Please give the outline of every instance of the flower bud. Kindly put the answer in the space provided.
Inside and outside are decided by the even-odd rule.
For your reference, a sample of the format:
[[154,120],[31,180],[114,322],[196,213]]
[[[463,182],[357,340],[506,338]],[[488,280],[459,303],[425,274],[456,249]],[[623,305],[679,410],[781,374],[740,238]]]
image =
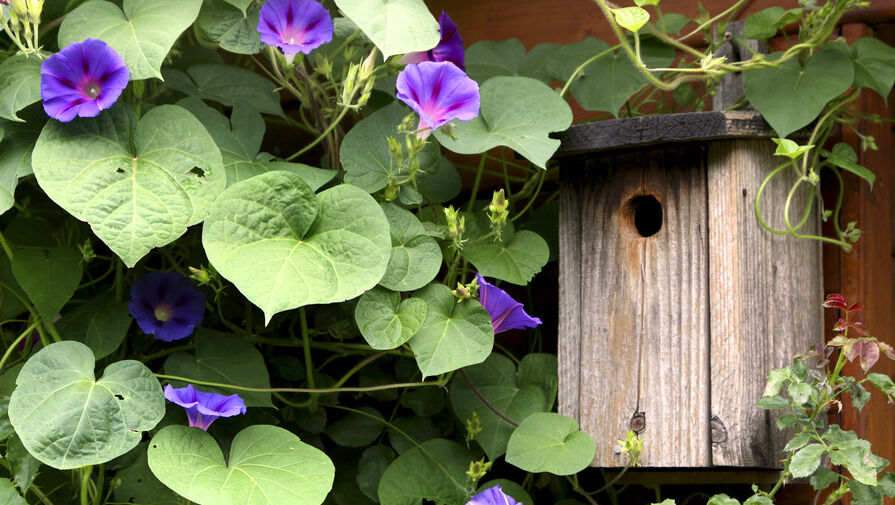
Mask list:
[[32,23],[39,23],[40,17],[42,12],[43,2],[45,0],[26,0],[26,7],[27,13]]
[[469,479],[473,482],[475,482],[482,478],[487,472],[490,468],[493,462],[486,462],[483,457],[482,460],[470,462],[469,468],[466,474]]
[[333,68],[331,64],[327,58],[318,52],[314,52],[312,57],[313,59],[313,66],[314,70],[324,76],[328,79],[331,78]]
[[375,68],[376,57],[378,52],[378,50],[374,47],[370,54],[366,57],[361,66],[360,75],[359,77],[361,81],[365,81],[371,77]]
[[190,278],[194,279],[201,285],[208,283],[211,279],[210,273],[203,267],[197,268],[191,266],[187,267],[190,272]]

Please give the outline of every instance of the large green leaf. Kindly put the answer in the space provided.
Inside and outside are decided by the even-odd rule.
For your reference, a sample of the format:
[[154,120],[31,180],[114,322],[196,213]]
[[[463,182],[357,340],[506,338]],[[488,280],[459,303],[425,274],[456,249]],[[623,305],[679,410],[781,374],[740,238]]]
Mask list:
[[414,214],[393,204],[383,204],[382,208],[389,222],[392,245],[392,250],[386,273],[378,284],[395,291],[407,291],[421,288],[434,279],[440,269],[442,262],[441,250],[435,240],[426,234],[426,229]]
[[219,445],[210,435],[199,429],[183,426],[167,426],[156,434],[151,441],[148,452],[149,467],[160,481],[182,496],[200,505],[279,505],[288,504],[319,505],[331,489],[335,471],[332,462],[323,452],[300,441],[298,437],[283,428],[266,425],[253,425],[242,430],[233,439],[229,453],[229,461],[225,461]]
[[868,87],[877,92],[885,101],[895,81],[895,49],[878,39],[867,37],[856,40],[852,45],[852,57],[854,61],[855,85],[861,87]]
[[[340,151],[340,158],[346,173],[345,181],[372,193],[386,187],[390,180],[402,180],[409,176],[406,170],[401,170],[395,164],[390,154],[386,137],[393,136],[398,138],[399,143],[403,144],[403,139],[398,136],[397,127],[408,114],[408,110],[397,103],[392,103],[362,120],[345,135]],[[424,172],[437,171],[441,162],[437,144],[429,143],[419,155],[420,169]]]
[[27,503],[17,491],[10,480],[6,478],[0,478],[0,502],[4,505],[28,505]]
[[42,60],[35,56],[29,56],[17,54],[0,63],[0,117],[15,121],[24,121],[16,115],[18,111],[40,99],[40,68]]
[[365,449],[358,462],[358,471],[356,477],[356,481],[361,492],[373,501],[378,502],[378,489],[382,476],[387,468],[395,458],[395,452],[387,446],[383,445],[374,445]]
[[466,473],[473,458],[464,447],[455,442],[443,439],[435,439],[423,442],[420,446],[407,450],[391,463],[384,473],[379,483],[378,496],[381,505],[420,505],[424,499],[442,505],[462,505],[468,501],[465,491]]
[[38,182],[51,199],[77,218],[88,222],[93,230],[128,266],[132,266],[153,248],[168,244],[183,234],[189,225],[201,222],[207,214],[209,206],[226,185],[220,152],[211,137],[199,121],[183,108],[172,105],[156,106],[138,121],[131,106],[119,104],[95,118],[79,118],[70,123],[48,122],[37,141],[31,160]]
[[485,40],[474,43],[466,50],[465,61],[467,74],[479,83],[483,83],[492,77],[503,76],[522,76],[535,78],[549,85],[555,80],[549,69],[549,63],[561,46],[549,43],[539,44],[526,54],[524,46],[517,38],[501,41],[493,41]]
[[364,447],[373,443],[379,436],[385,427],[385,421],[377,410],[371,407],[364,406],[359,408],[367,415],[354,412],[349,413],[344,417],[326,427],[326,433],[336,444],[347,447]]
[[456,140],[440,130],[433,132],[439,142],[448,149],[461,154],[477,154],[501,145],[511,148],[539,167],[543,167],[559,146],[559,140],[548,138],[549,133],[567,129],[572,122],[572,114],[568,104],[553,90],[542,82],[526,77],[501,77],[491,78],[481,86],[481,109],[478,117],[470,121],[460,122],[455,120],[453,124]]
[[[198,328],[195,335],[195,355],[182,352],[175,353],[168,357],[164,365],[166,374],[210,382],[257,388],[270,388],[269,376],[263,356],[255,347],[236,336],[202,328]],[[273,407],[269,392],[236,391],[207,386],[199,385],[198,388],[204,391],[211,391],[226,395],[238,393],[249,407]],[[173,387],[185,387],[186,383],[172,381]]]
[[233,53],[242,54],[256,54],[263,48],[257,29],[260,7],[254,7],[246,12],[244,7],[238,8],[228,4],[233,2],[229,0],[205,0],[196,23],[197,28],[208,38],[220,44],[221,48]]
[[[585,110],[596,111],[606,111],[616,115],[621,107],[631,96],[648,83],[647,79],[634,65],[624,51],[619,49],[605,54],[587,65],[572,84],[571,90],[576,100]],[[593,57],[608,50],[608,44],[595,38],[586,38],[581,41],[563,46],[553,54],[548,66],[557,78],[564,82],[570,78],[577,67]],[[674,50],[669,46],[657,42],[654,38],[641,37],[641,55],[645,63],[651,67],[664,67],[669,65],[674,57]]]
[[115,500],[120,503],[132,503],[144,505],[183,505],[183,499],[159,481],[149,469],[146,450],[142,446],[135,450],[139,452],[136,461],[132,464],[116,473],[115,480],[119,483],[114,489]]
[[46,114],[38,105],[25,109],[25,123],[10,121],[0,118],[0,130],[4,131],[0,141],[0,215],[12,207],[14,203],[14,192],[19,178],[32,173],[31,166],[31,157],[33,148],[44,122],[46,121]]
[[23,444],[33,456],[42,462],[57,469],[70,469],[106,462],[130,450],[138,444],[144,431],[152,429],[161,419],[165,410],[161,387],[151,371],[141,363],[131,360],[115,362],[107,367],[102,378],[97,381],[94,374],[95,357],[88,347],[78,342],[64,341],[49,345],[32,356],[23,367],[16,380],[17,387],[10,400],[9,417]]
[[75,292],[80,282],[82,274],[81,255],[76,249],[65,247],[58,247],[50,249],[19,249],[12,261],[12,271],[17,281],[33,303],[39,314],[47,321],[51,321]]
[[526,230],[514,232],[511,226],[506,226],[502,232],[502,239],[488,238],[476,243],[472,243],[461,251],[463,256],[473,264],[482,276],[493,277],[518,285],[526,285],[531,279],[548,262],[550,251],[546,241],[534,232]]
[[[841,43],[830,43],[810,57],[803,67],[796,57],[782,63],[778,66],[748,71],[743,73],[743,81],[746,97],[762,115],[781,138],[807,125],[817,117],[828,102],[841,94],[853,84],[854,68],[848,47]],[[768,60],[773,61],[775,56],[769,56]]]
[[116,303],[107,295],[92,300],[63,315],[56,326],[63,339],[83,342],[90,347],[97,359],[104,358],[116,350],[122,342],[133,320],[126,303]]
[[[511,360],[502,355],[492,354],[483,363],[466,368],[464,372],[473,386],[489,404],[510,419],[518,423],[537,412],[548,412],[552,407],[556,391],[556,356],[543,354],[528,354],[521,363],[519,373]],[[455,413],[460,422],[465,424],[475,412],[478,416],[482,432],[475,438],[491,460],[496,459],[506,451],[507,443],[514,429],[511,424],[494,413],[472,390],[464,377],[455,374],[450,386],[450,399]],[[540,366],[541,357],[552,358],[553,366],[552,371]],[[531,369],[533,364],[537,373],[523,372],[523,368]],[[553,388],[544,380],[552,376]]]
[[235,102],[243,101],[263,113],[282,116],[284,115],[276,89],[276,85],[261,75],[245,68],[222,64],[197,64],[188,68],[186,74],[179,71],[166,69],[164,73],[167,85],[190,96],[196,96],[203,99],[213,100],[227,106],[233,106]]
[[114,3],[103,0],[92,0],[75,9],[66,15],[59,29],[58,44],[63,47],[86,38],[95,38],[105,41],[121,55],[131,72],[130,79],[137,80],[163,76],[159,68],[176,40],[197,18],[203,0],[124,0],[123,11]]
[[548,472],[558,475],[569,475],[577,473],[589,466],[595,454],[596,448],[594,441],[588,434],[579,430],[578,423],[572,418],[554,413],[537,413],[531,415],[521,422],[509,439],[506,456],[507,462],[529,472]]
[[353,298],[376,285],[385,271],[391,251],[388,223],[379,205],[364,191],[348,185],[340,185],[316,195],[300,176],[284,172],[268,172],[231,186],[215,202],[203,230],[203,244],[211,264],[251,301],[264,311],[267,322],[276,313],[309,304],[338,302]]
[[414,293],[416,297],[421,299],[427,303],[426,319],[415,335],[410,339],[409,344],[415,355],[418,366],[423,376],[433,376],[484,361],[491,352],[494,336],[490,315],[476,300],[468,299],[458,303],[448,287],[441,284],[432,284]]
[[397,54],[428,50],[434,48],[440,40],[439,25],[422,0],[334,0],[338,8],[368,36],[383,54],[384,58]]
[[36,476],[41,463],[28,452],[17,435],[12,435],[7,442],[7,450],[5,458],[10,465],[10,469],[15,483],[22,493],[27,491]]
[[418,298],[409,298],[402,301],[399,293],[377,287],[363,294],[356,307],[355,314],[355,320],[364,338],[373,349],[394,349],[406,343],[420,327],[425,319],[427,311],[426,303]]

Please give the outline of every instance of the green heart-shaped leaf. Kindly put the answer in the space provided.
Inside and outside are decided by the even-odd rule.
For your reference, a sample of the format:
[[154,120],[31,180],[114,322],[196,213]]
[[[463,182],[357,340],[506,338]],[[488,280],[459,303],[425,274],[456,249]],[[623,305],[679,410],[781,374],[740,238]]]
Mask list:
[[463,446],[455,442],[443,439],[434,439],[425,442],[404,452],[388,466],[379,483],[378,496],[381,505],[420,505],[423,499],[440,504],[461,505],[469,501],[465,493],[466,473],[473,458]]
[[[470,383],[492,406],[509,418],[518,422],[534,413],[549,411],[552,407],[556,392],[557,377],[556,356],[546,354],[530,354],[525,356],[520,364],[518,374],[514,364],[510,359],[498,354],[491,354],[483,363],[463,369]],[[482,432],[476,439],[491,460],[496,459],[506,451],[508,441],[515,427],[495,414],[473,391],[462,376],[454,376],[450,386],[450,400],[457,418],[463,423],[472,418],[474,411],[478,416]]]
[[852,45],[852,56],[854,60],[855,80],[855,86],[871,88],[886,100],[895,80],[895,48],[875,38],[865,37],[857,40]]
[[[408,114],[407,109],[396,103],[392,103],[362,120],[345,135],[340,151],[340,158],[346,173],[345,181],[372,193],[386,187],[390,180],[402,180],[409,176],[406,170],[399,170],[391,157],[386,136],[394,136],[403,144],[403,138],[397,134],[397,127]],[[430,142],[419,154],[420,168],[422,172],[437,171],[440,160],[438,145]]]
[[[0,118],[0,129],[4,133],[0,139],[0,215],[12,207],[14,203],[14,192],[19,178],[31,174],[31,157],[33,148],[44,122],[46,122],[46,114],[40,106],[34,106],[24,109],[23,114],[27,122],[23,123],[10,121]],[[0,309],[0,314],[4,313]]]
[[290,504],[315,505],[321,504],[332,486],[335,472],[331,460],[321,451],[300,441],[298,437],[283,428],[266,425],[255,425],[245,428],[234,437],[229,452],[229,462],[225,461],[218,443],[208,434],[200,429],[177,425],[165,427],[152,438],[148,451],[148,464],[153,473],[162,483],[189,500],[201,505],[277,505]]
[[466,50],[465,59],[467,75],[479,83],[483,83],[492,77],[501,76],[522,76],[535,78],[549,85],[554,80],[547,70],[547,63],[554,53],[560,46],[548,43],[539,44],[526,54],[524,45],[516,38],[501,41],[493,41],[485,40],[474,43]]
[[558,475],[569,475],[577,473],[589,466],[596,452],[595,443],[589,435],[579,430],[578,423],[572,418],[554,413],[535,413],[522,420],[509,439],[506,456],[507,462],[529,472],[548,472]]
[[534,232],[525,230],[512,233],[504,233],[501,241],[489,238],[477,243],[469,245],[462,250],[463,256],[473,264],[482,276],[493,277],[518,285],[525,285],[547,262],[549,258],[549,247],[544,239]]
[[424,377],[436,375],[481,362],[487,358],[493,346],[494,335],[490,315],[476,300],[468,299],[458,303],[448,287],[441,284],[432,284],[414,293],[416,297],[422,299],[427,305],[426,320],[409,342],[415,355],[418,366]]
[[50,198],[77,218],[88,222],[96,235],[130,267],[153,248],[168,244],[183,234],[189,225],[201,222],[207,214],[209,205],[225,187],[226,182],[219,150],[201,123],[185,109],[172,105],[156,106],[137,122],[135,112],[130,106],[119,104],[95,118],[80,118],[68,123],[49,121],[39,137],[32,156],[33,169],[38,182]]
[[407,291],[421,288],[434,279],[440,269],[442,262],[441,250],[435,240],[426,234],[425,228],[414,214],[393,204],[384,204],[382,208],[389,222],[392,245],[392,251],[386,273],[379,283],[382,286],[395,291]]
[[188,68],[186,74],[176,70],[165,69],[164,74],[167,85],[190,96],[216,101],[227,106],[231,106],[240,101],[247,103],[262,113],[284,116],[280,103],[280,98],[276,91],[276,85],[261,75],[246,68],[223,64],[198,64]]
[[478,118],[463,122],[454,120],[453,124],[455,140],[439,129],[433,133],[444,147],[461,154],[477,154],[498,146],[505,146],[514,150],[542,169],[559,146],[559,140],[549,138],[549,133],[567,129],[573,120],[570,106],[552,88],[537,80],[525,77],[501,77],[490,78],[480,88],[481,106]]
[[386,59],[392,55],[433,49],[438,43],[440,38],[439,25],[422,0],[335,0],[337,7],[367,35],[383,54]]
[[[784,138],[794,131],[807,125],[818,116],[826,104],[849,88],[853,84],[854,69],[848,47],[841,43],[831,43],[811,56],[803,67],[796,58],[789,59],[776,67],[763,68],[742,73],[745,96],[762,115],[776,132],[780,138]],[[771,56],[767,59],[772,62],[775,58]]]
[[375,349],[394,349],[407,342],[420,327],[426,317],[427,307],[425,302],[418,298],[409,298],[401,302],[401,294],[377,287],[365,293],[360,299],[355,310],[355,320],[363,336],[370,346]]
[[0,478],[0,503],[7,505],[27,505],[27,503],[17,491],[11,481],[6,478]]
[[[196,26],[206,37],[219,43],[221,48],[237,54],[257,54],[263,47],[257,27],[259,20],[260,7],[255,7],[246,12],[244,7],[234,7],[231,0],[206,0],[204,3],[196,22]],[[247,6],[252,1],[245,1]]]
[[212,207],[203,229],[203,244],[209,260],[218,272],[233,283],[253,303],[263,310],[267,322],[276,313],[309,304],[338,302],[353,298],[376,285],[385,271],[391,251],[388,223],[379,205],[363,190],[347,185],[340,185],[315,195],[305,181],[296,175],[284,172],[269,172],[235,184],[223,192]]
[[40,99],[40,68],[42,60],[36,56],[17,54],[0,63],[0,117],[15,121],[24,121],[16,115],[18,111]]
[[27,294],[40,315],[47,321],[51,321],[76,291],[82,276],[81,254],[76,250],[65,246],[49,249],[20,249],[12,261],[12,271],[18,283]]
[[645,10],[639,7],[626,7],[624,8],[610,9],[617,23],[624,28],[632,32],[636,32],[646,24],[650,18],[649,13]]
[[87,38],[102,39],[121,55],[130,70],[132,81],[154,77],[163,78],[159,68],[179,35],[196,20],[203,0],[124,0],[123,10],[113,3],[105,0],[90,0],[66,15],[59,29],[58,44],[60,48]]
[[[194,355],[183,352],[174,353],[166,359],[164,366],[165,373],[173,376],[186,377],[202,381],[257,388],[270,388],[269,376],[263,356],[255,347],[236,336],[201,328],[196,331],[195,340],[196,351]],[[273,407],[269,392],[237,391],[248,407]],[[226,395],[233,394],[233,391],[209,386],[198,386],[204,391],[210,391]],[[172,381],[173,387],[185,387],[186,383]]]
[[42,462],[57,469],[69,469],[104,463],[127,452],[138,444],[144,431],[152,429],[161,419],[165,411],[164,401],[160,384],[149,369],[139,362],[130,360],[115,362],[108,366],[98,381],[94,376],[95,359],[91,350],[80,342],[64,341],[51,344],[35,354],[27,361],[16,379],[17,386],[10,399],[9,417],[23,444],[33,456]]

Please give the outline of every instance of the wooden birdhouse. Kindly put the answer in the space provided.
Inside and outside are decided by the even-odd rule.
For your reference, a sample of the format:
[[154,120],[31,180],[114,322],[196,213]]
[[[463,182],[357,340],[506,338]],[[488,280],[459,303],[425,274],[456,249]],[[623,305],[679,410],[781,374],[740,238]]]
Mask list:
[[[613,449],[631,428],[644,440],[643,467],[672,468],[742,467],[765,469],[780,468],[786,435],[775,427],[776,413],[757,408],[769,371],[789,364],[795,355],[823,342],[821,243],[767,232],[755,219],[755,197],[765,177],[785,159],[774,155],[773,132],[756,112],[705,112],[613,120],[574,126],[564,134],[559,153],[561,171],[559,377],[559,412],[575,418],[597,443],[595,467],[622,467],[627,459]],[[785,200],[795,177],[778,176],[763,191],[760,212],[780,229]],[[812,196],[804,184],[791,205],[791,214],[798,221]],[[816,207],[800,232],[819,233]]]

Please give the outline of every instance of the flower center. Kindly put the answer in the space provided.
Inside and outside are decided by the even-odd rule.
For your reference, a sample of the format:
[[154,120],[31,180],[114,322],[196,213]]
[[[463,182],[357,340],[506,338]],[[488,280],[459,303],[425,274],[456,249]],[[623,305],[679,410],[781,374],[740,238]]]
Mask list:
[[91,99],[96,99],[101,92],[101,87],[96,81],[90,80],[85,83],[82,87],[82,91],[85,95]]
[[154,315],[156,319],[160,322],[165,322],[169,320],[172,316],[172,312],[171,308],[165,305],[160,305],[155,308]]

